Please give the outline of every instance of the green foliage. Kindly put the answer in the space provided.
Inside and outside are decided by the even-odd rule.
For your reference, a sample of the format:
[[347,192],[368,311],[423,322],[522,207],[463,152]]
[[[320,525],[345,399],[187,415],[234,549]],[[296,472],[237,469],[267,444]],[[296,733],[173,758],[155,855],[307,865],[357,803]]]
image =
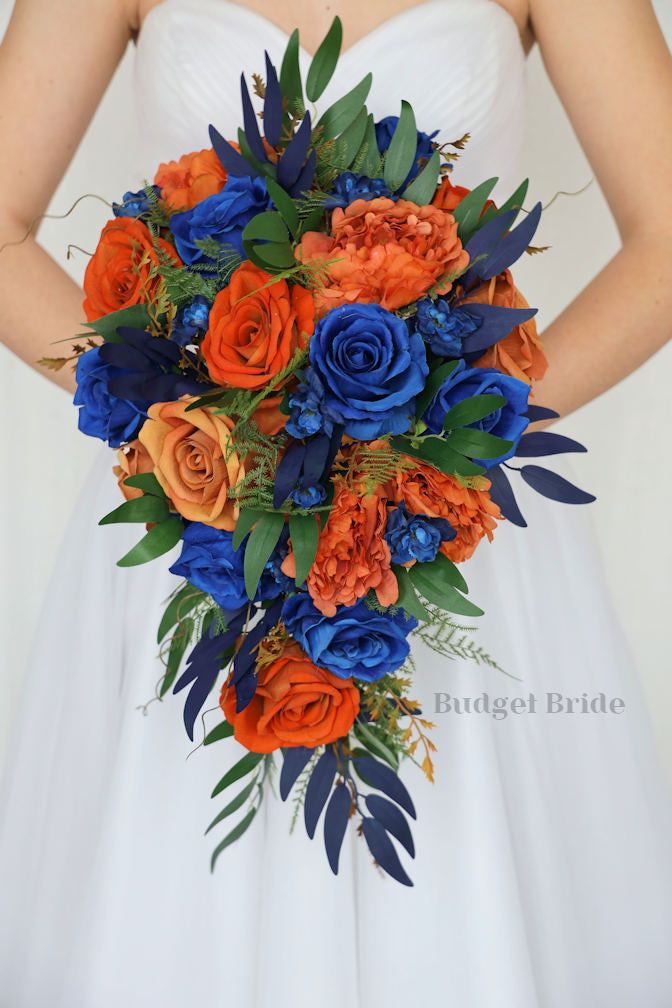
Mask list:
[[318,48],[311,62],[306,81],[306,93],[310,102],[317,102],[326,88],[334,72],[340,53],[342,41],[342,24],[340,18],[335,17],[324,39]]
[[384,166],[383,177],[390,190],[394,192],[401,187],[412,168],[415,161],[417,146],[417,130],[415,116],[409,103],[402,100],[400,116],[384,160]]
[[482,420],[491,413],[505,405],[508,400],[504,396],[492,394],[483,394],[470,397],[457,403],[449,410],[444,419],[443,426],[445,430],[461,427]]
[[430,465],[447,475],[466,477],[481,475],[485,471],[483,467],[470,460],[450,446],[445,438],[440,436],[429,435],[422,437],[410,437],[402,435],[392,439],[392,446],[399,451]]
[[447,614],[436,608],[430,607],[432,622],[427,625],[419,625],[413,633],[413,637],[421,641],[427,646],[442,656],[452,660],[459,659],[469,661],[492,668],[504,674],[508,674],[485,649],[477,645],[469,635],[475,628],[462,626],[454,622]]
[[430,563],[419,563],[410,568],[409,575],[414,587],[419,594],[431,602],[448,612],[469,616],[480,616],[484,611],[462,595],[458,589],[458,585],[466,587],[456,567],[440,554]]
[[317,518],[314,514],[291,514],[289,520],[289,531],[296,564],[296,573],[295,580],[298,588],[303,584],[314,561],[318,546],[319,534],[319,526]]
[[118,566],[123,567],[136,566],[150,561],[173,549],[181,539],[183,528],[183,521],[176,516],[170,516],[158,523],[126,554],[117,562]]
[[440,171],[440,157],[439,152],[435,150],[425,165],[416,177],[403,192],[403,198],[412,201],[419,205],[425,205],[431,203],[436,190]]
[[302,79],[299,62],[300,45],[299,40],[299,32],[296,28],[289,38],[281,66],[279,81],[282,94],[287,104],[287,111],[286,118],[288,119],[295,115],[302,117],[304,112]]
[[222,721],[204,737],[203,744],[206,746],[218,741],[229,738],[233,736],[233,726],[227,721]]
[[125,486],[142,490],[144,494],[165,498],[165,493],[159,482],[153,473],[144,473],[131,476],[127,476],[123,481]]
[[480,225],[480,218],[486,203],[499,178],[495,177],[487,180],[474,188],[458,205],[452,213],[458,224],[458,234],[463,245],[467,243]]
[[95,321],[84,323],[87,327],[93,330],[107,342],[120,342],[117,331],[120,326],[142,329],[146,329],[150,323],[147,305],[143,304],[136,304],[108,314]]
[[259,519],[252,529],[246,546],[244,558],[244,574],[246,590],[249,598],[254,599],[263,570],[278,542],[284,525],[284,516],[278,512],[265,512]]
[[165,497],[147,495],[139,498],[129,499],[99,520],[99,525],[104,525],[118,523],[137,523],[160,522],[169,516],[168,504]]
[[408,569],[400,565],[393,565],[393,571],[397,580],[399,591],[398,606],[411,615],[420,621],[429,622],[432,618],[430,612],[423,604],[415,589],[409,573]]
[[372,78],[370,71],[358,84],[328,108],[318,122],[318,127],[321,131],[322,138],[327,140],[337,138],[352,125],[362,114],[366,117],[365,103],[371,88]]

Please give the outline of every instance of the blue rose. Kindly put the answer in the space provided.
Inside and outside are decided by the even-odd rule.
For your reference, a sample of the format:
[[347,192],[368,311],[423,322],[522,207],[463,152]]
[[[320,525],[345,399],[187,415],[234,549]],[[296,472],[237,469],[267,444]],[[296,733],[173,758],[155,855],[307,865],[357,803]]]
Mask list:
[[[405,186],[417,175],[422,162],[428,161],[434,150],[433,138],[437,136],[439,131],[435,130],[430,136],[422,131],[417,131],[417,141],[416,156],[412,167],[404,183]],[[388,149],[399,120],[399,116],[387,116],[375,124],[376,141],[380,153],[384,154]]]
[[332,191],[324,205],[326,209],[333,209],[337,207],[345,208],[358,199],[370,200],[379,197],[395,198],[383,179],[378,178],[372,179],[364,175],[359,175],[350,171],[346,171],[340,174],[333,183]]
[[248,603],[244,577],[244,549],[233,550],[232,533],[194,521],[185,528],[182,541],[182,551],[179,558],[170,568],[171,573],[185,578],[196,587],[209,594],[223,610],[236,611]]
[[146,412],[150,404],[148,401],[135,401],[119,398],[110,392],[110,382],[124,375],[124,370],[103,362],[99,347],[95,347],[81,355],[77,363],[76,374],[77,388],[73,399],[74,405],[79,406],[78,425],[80,432],[108,442],[111,447],[116,448],[134,438],[146,416]]
[[429,345],[432,352],[438,356],[453,358],[459,357],[462,352],[462,340],[473,332],[479,327],[477,321],[465,311],[458,308],[452,310],[444,299],[433,300],[426,298],[416,304],[416,316],[411,323]]
[[488,394],[500,395],[506,398],[506,404],[489,414],[483,419],[468,426],[514,442],[511,449],[495,459],[476,459],[475,461],[491,467],[514,455],[519,441],[529,422],[527,415],[529,388],[528,384],[492,368],[473,368],[460,361],[458,366],[444,382],[429,407],[423,418],[430,432],[437,434],[442,433],[444,417],[452,407],[463,400],[477,395]]
[[389,513],[385,533],[385,538],[390,548],[392,562],[398,564],[406,564],[412,561],[429,562],[434,560],[442,541],[452,541],[456,535],[456,531],[446,519],[429,517],[424,515],[410,515],[404,503],[401,503]]
[[193,300],[181,307],[176,314],[171,331],[171,338],[182,347],[191,343],[198,332],[207,330],[211,302],[202,295],[196,295]]
[[412,617],[408,617],[399,609],[395,615],[373,611],[362,600],[349,607],[338,607],[335,617],[327,618],[318,611],[307,593],[299,593],[287,599],[282,609],[282,618],[289,633],[298,641],[315,664],[344,679],[351,676],[371,682],[399,668],[407,658],[410,650],[407,638],[418,622]]
[[187,211],[174,214],[170,219],[170,226],[178,253],[184,262],[189,266],[213,262],[196,243],[211,238],[220,245],[232,248],[245,258],[242,240],[242,232],[250,219],[269,208],[270,202],[265,181],[261,178],[237,177],[231,176],[221,191],[203,200]]
[[[128,191],[124,193],[121,203],[112,203],[113,213],[115,217],[123,217],[138,218],[149,213],[152,205],[152,201],[144,190],[140,190],[136,192]],[[151,188],[156,198],[160,197],[160,189],[156,186],[152,186]]]
[[423,389],[428,372],[424,342],[419,334],[410,332],[404,321],[376,304],[354,304],[334,308],[318,323],[310,343],[310,361],[317,377],[324,388],[324,409],[334,421],[345,425],[345,434],[360,440],[370,440],[386,434],[401,434],[408,430],[414,413],[414,397]]
[[299,439],[322,432],[331,437],[333,430],[333,422],[324,412],[324,390],[322,385],[312,369],[308,368],[305,374],[305,379],[293,393],[288,397],[288,405],[290,413],[285,429],[290,436]]

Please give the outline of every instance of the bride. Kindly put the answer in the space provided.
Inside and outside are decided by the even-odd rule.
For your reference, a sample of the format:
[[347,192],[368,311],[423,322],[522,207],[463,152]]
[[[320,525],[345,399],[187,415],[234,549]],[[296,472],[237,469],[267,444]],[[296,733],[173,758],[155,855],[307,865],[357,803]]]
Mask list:
[[[105,449],[74,514],[43,615],[24,707],[11,757],[0,822],[0,1005],[4,1008],[175,1008],[195,1004],[261,1008],[451,1004],[463,1008],[665,1008],[672,1004],[672,828],[639,697],[620,632],[609,607],[585,520],[575,509],[524,499],[529,529],[499,528],[495,553],[483,547],[468,566],[473,592],[491,617],[483,632],[488,648],[522,681],[500,680],[493,671],[420,655],[417,689],[425,709],[434,711],[439,757],[434,787],[413,779],[418,814],[413,890],[379,877],[358,837],[349,836],[338,880],[330,875],[319,843],[288,831],[292,811],[272,796],[243,842],[228,849],[212,878],[200,830],[212,817],[208,792],[226,769],[215,745],[189,759],[176,703],[137,713],[159,677],[153,631],[173,581],[165,563],[120,572],[113,563],[129,546],[123,525],[100,531],[95,522],[119,502]],[[566,414],[609,389],[653,354],[668,336],[672,299],[672,66],[648,0],[453,0],[326,3],[202,0],[18,0],[0,56],[0,245],[17,242],[43,213],[129,40],[136,40],[137,102],[143,139],[142,171],[206,145],[208,122],[230,137],[239,120],[237,78],[242,68],[258,68],[264,47],[277,63],[292,27],[300,26],[304,71],[335,12],[343,18],[346,38],[336,86],[344,92],[369,69],[375,70],[371,109],[378,119],[403,97],[413,104],[421,128],[442,127],[441,140],[474,135],[456,169],[456,181],[471,187],[498,170],[504,196],[513,188],[521,136],[524,56],[535,39],[608,200],[623,240],[620,252],[544,334],[550,369],[538,388],[538,400]],[[0,333],[7,344],[29,364],[78,331],[82,293],[32,238],[7,247],[0,258]],[[567,707],[515,715],[511,699],[578,698]],[[473,702],[484,693],[508,715],[494,718]],[[637,145],[624,138],[624,123],[637,123]],[[72,391],[68,371],[51,376]]]

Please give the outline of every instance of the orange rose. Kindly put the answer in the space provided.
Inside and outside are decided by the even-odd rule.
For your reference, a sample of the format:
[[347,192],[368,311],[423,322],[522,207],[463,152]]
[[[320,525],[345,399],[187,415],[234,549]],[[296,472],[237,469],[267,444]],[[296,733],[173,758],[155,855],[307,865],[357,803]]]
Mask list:
[[[88,321],[93,321],[106,314],[140,303],[146,303],[152,300],[160,279],[155,270],[160,261],[146,225],[140,220],[125,217],[112,219],[104,227],[97,248],[86,268],[83,286],[86,297],[83,306]],[[155,242],[176,265],[182,264],[172,245],[158,237]]]
[[266,397],[252,415],[252,419],[255,423],[258,429],[264,434],[271,436],[275,435],[284,428],[288,420],[288,416],[280,411],[279,407],[283,399],[282,395]]
[[210,148],[184,155],[178,160],[160,164],[155,176],[154,184],[160,187],[162,199],[174,210],[181,211],[189,209],[202,200],[221,191],[227,180],[227,173],[213,150]]
[[239,508],[229,497],[229,490],[243,478],[245,470],[232,445],[230,433],[234,426],[233,421],[224,415],[215,415],[202,408],[186,412],[189,400],[179,402],[157,403],[149,407],[148,418],[140,430],[139,439],[151,457],[156,477],[177,511],[188,519],[231,531],[235,528]]
[[153,462],[143,445],[136,439],[117,451],[117,458],[120,464],[113,467],[113,473],[117,477],[119,489],[126,500],[136,499],[144,495],[140,489],[125,485],[126,477],[153,471]]
[[359,710],[359,692],[351,678],[342,679],[314,665],[295,642],[290,642],[273,662],[259,668],[257,689],[251,702],[243,711],[236,713],[235,690],[226,684],[222,690],[220,704],[227,720],[233,726],[235,738],[248,749],[254,752],[269,753],[281,747],[307,746],[311,748],[335,741],[348,733]]
[[451,542],[443,541],[440,549],[452,562],[460,562],[471,557],[481,539],[485,536],[492,540],[497,518],[501,517],[499,509],[488,493],[491,482],[482,476],[470,481],[478,486],[465,487],[456,479],[413,459],[414,468],[405,470],[399,474],[395,491],[390,494],[392,498],[403,501],[411,513],[444,518],[455,528],[457,535]]
[[[535,321],[534,317],[521,325],[514,327],[506,337],[488,349],[473,364],[477,367],[493,367],[529,384],[534,380],[542,378],[547,368],[547,362],[543,349],[542,341],[538,335]],[[506,270],[469,294],[462,303],[483,303],[509,308],[529,308],[528,303],[515,286],[510,271]]]
[[257,389],[262,387],[288,365],[298,347],[304,348],[314,328],[314,304],[311,292],[297,285],[289,286],[284,279],[269,284],[271,276],[248,261],[235,269],[228,286],[217,294],[209,315],[209,326],[202,347],[211,377],[221,384],[238,388]]
[[[336,492],[326,528],[321,532],[316,556],[307,578],[307,587],[315,606],[326,616],[334,616],[338,605],[352,605],[371,590],[375,592],[382,606],[392,605],[398,599],[398,585],[391,568],[390,550],[384,538],[387,515],[385,500],[376,494],[356,493],[342,485]],[[290,552],[283,563],[282,570],[291,577],[295,576],[295,556]]]
[[462,199],[469,194],[470,190],[462,186],[456,186],[452,184],[448,176],[444,176],[441,183],[438,188],[432,201],[432,205],[442,210],[451,212],[458,206]]
[[448,276],[460,273],[468,264],[468,256],[457,235],[457,224],[452,215],[430,205],[421,207],[409,201],[381,197],[368,201],[358,199],[345,209],[335,208],[332,217],[332,237],[316,232],[307,232],[296,251],[297,258],[305,262],[316,260],[335,260],[327,268],[326,281],[314,296],[320,317],[333,307],[352,302],[368,303],[376,301],[391,312],[414,301],[434,286],[439,293],[446,293],[453,286]]

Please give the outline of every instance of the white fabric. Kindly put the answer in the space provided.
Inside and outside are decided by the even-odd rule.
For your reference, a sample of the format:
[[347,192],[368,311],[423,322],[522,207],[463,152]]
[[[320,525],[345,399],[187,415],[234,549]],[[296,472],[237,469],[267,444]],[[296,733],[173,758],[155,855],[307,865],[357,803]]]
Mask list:
[[[529,529],[503,526],[466,567],[472,597],[485,607],[480,640],[521,683],[490,670],[419,653],[417,695],[429,714],[437,691],[456,696],[605,693],[626,703],[623,715],[512,715],[500,722],[483,715],[436,714],[436,785],[430,786],[413,766],[404,773],[418,810],[412,891],[379,876],[358,837],[347,837],[338,879],[328,870],[320,836],[309,842],[300,826],[289,836],[290,808],[271,795],[245,840],[225,852],[213,878],[207,867],[215,836],[201,833],[220,806],[208,800],[211,787],[242,752],[231,741],[200,750],[188,760],[179,699],[137,710],[152,694],[160,672],[154,636],[163,600],[174,585],[165,560],[124,572],[114,565],[138,533],[122,527],[97,528],[97,520],[119,502],[108,450],[91,474],[66,538],[41,625],[9,767],[0,832],[0,1004],[9,1008],[185,1008],[194,1004],[246,1008],[395,1008],[441,1004],[472,1008],[665,1008],[672,1003],[670,817],[650,735],[622,637],[607,602],[585,512],[519,493]],[[395,111],[402,96],[413,103],[422,129],[441,125],[444,139],[474,134],[455,179],[469,185],[498,172],[512,188],[522,121],[523,55],[513,20],[489,0],[445,0],[420,6],[382,26],[347,53],[323,106],[373,68],[375,80],[370,106],[377,117]],[[261,68],[263,47],[277,61],[286,37],[263,18],[223,0],[168,0],[149,15],[137,50],[137,94],[145,125],[147,175],[158,161],[207,144],[208,121],[230,136],[239,121],[238,70]]]

